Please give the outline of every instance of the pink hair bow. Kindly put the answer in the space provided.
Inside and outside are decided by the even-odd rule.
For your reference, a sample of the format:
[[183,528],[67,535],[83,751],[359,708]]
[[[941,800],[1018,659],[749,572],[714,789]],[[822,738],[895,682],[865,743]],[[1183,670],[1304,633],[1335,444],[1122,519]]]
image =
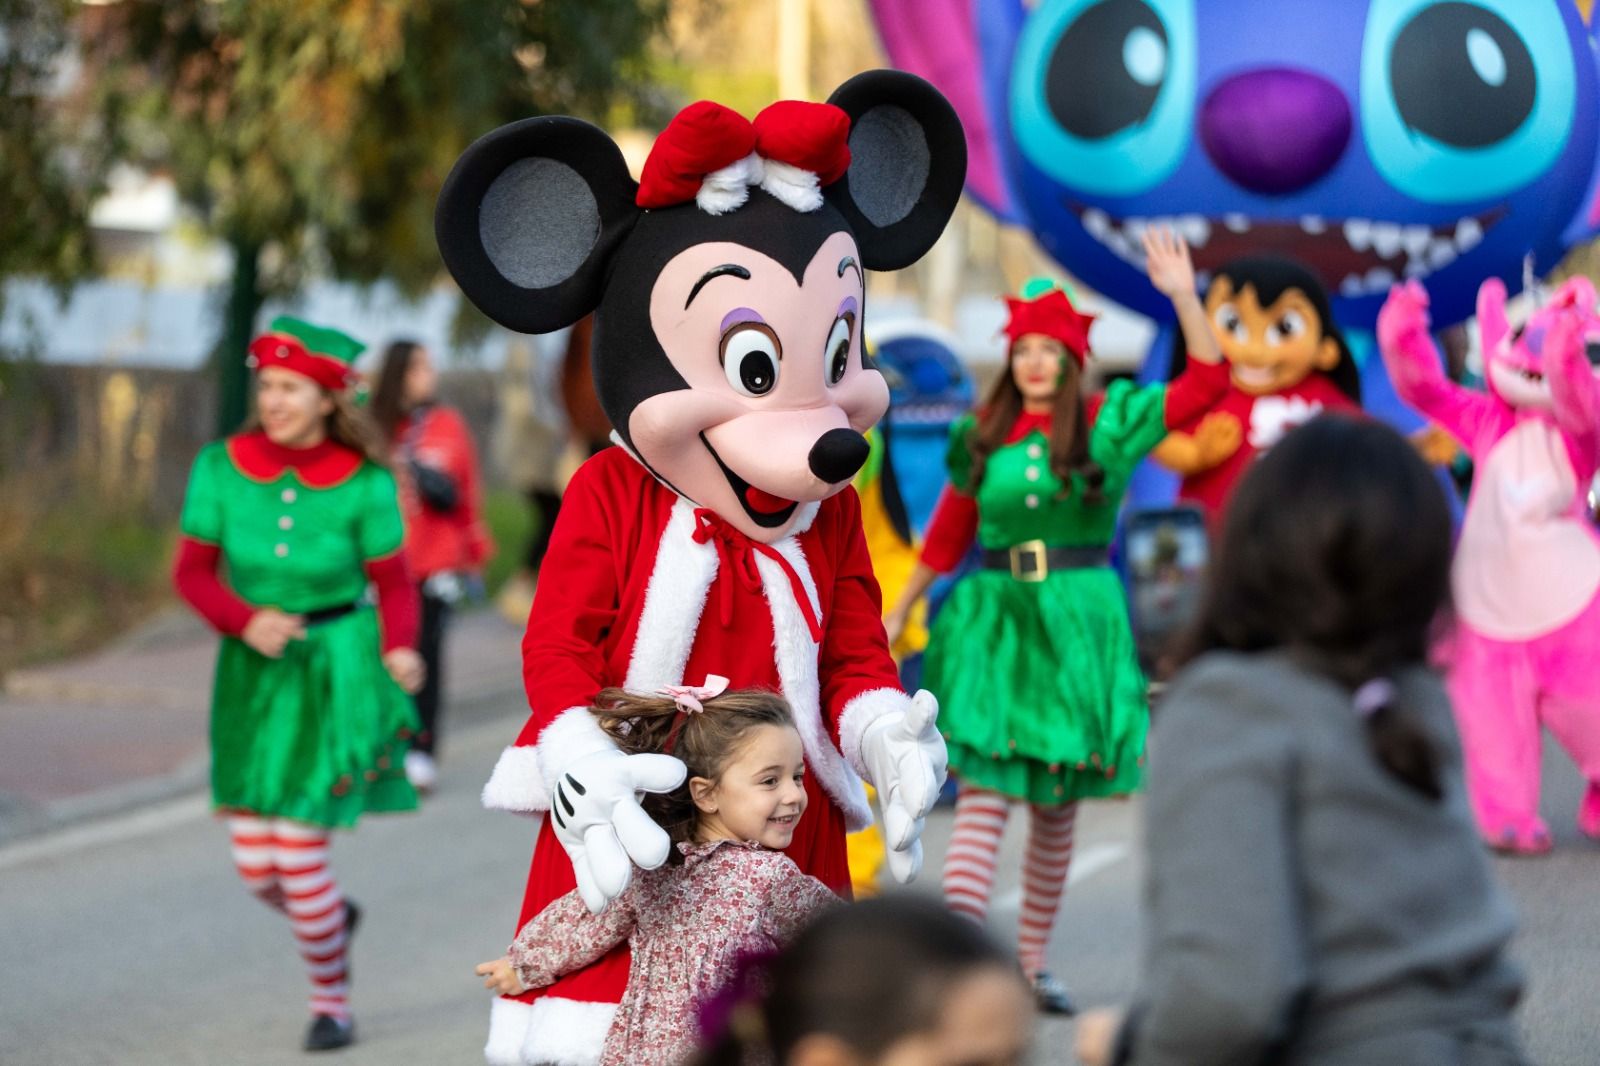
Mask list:
[[704,709],[703,701],[716,698],[728,689],[729,679],[719,675],[708,675],[702,686],[676,685],[667,685],[658,690],[659,694],[673,699],[679,711],[685,714],[703,713]]

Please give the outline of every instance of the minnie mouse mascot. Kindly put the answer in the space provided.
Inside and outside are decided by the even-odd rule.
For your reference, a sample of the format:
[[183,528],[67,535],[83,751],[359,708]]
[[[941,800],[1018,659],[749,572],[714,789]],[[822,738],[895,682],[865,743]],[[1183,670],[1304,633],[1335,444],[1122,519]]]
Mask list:
[[[944,777],[946,760],[932,696],[899,689],[851,481],[870,451],[863,433],[886,412],[888,386],[864,355],[861,333],[865,270],[898,270],[920,259],[944,229],[965,180],[965,141],[954,111],[936,90],[911,74],[875,70],[845,82],[827,104],[780,101],[751,121],[710,101],[686,107],[657,140],[636,185],[608,135],[572,117],[539,117],[508,125],[478,140],[457,163],[441,194],[435,226],[444,260],[467,296],[495,321],[520,332],[549,332],[596,312],[592,360],[597,391],[621,444],[587,461],[568,486],[522,646],[530,719],[483,791],[489,808],[544,812],[519,924],[575,886],[597,913],[627,886],[633,865],[651,869],[667,859],[668,839],[639,806],[637,794],[679,785],[684,768],[668,755],[621,755],[586,709],[606,685],[646,692],[720,673],[736,686],[777,689],[794,707],[805,746],[811,804],[788,853],[805,871],[847,894],[846,833],[870,822],[862,777],[881,795],[891,871],[905,882],[920,868],[920,831]],[[486,1055],[491,1063],[594,1063],[627,979],[628,955],[622,950],[540,992],[496,1001]]]

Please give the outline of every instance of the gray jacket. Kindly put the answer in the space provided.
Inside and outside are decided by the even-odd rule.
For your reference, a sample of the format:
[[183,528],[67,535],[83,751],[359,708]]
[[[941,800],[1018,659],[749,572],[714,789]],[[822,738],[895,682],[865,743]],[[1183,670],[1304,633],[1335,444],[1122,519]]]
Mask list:
[[1162,703],[1151,742],[1146,806],[1146,955],[1141,996],[1121,1034],[1121,1061],[1139,1066],[1252,1066],[1263,1063],[1327,1066],[1498,1066],[1523,1062],[1509,1018],[1521,988],[1520,975],[1504,956],[1515,918],[1473,828],[1464,789],[1460,750],[1447,697],[1435,676],[1419,667],[1397,679],[1402,712],[1430,735],[1442,757],[1444,800],[1436,802],[1390,776],[1373,756],[1347,690],[1278,654],[1211,653],[1186,669]]

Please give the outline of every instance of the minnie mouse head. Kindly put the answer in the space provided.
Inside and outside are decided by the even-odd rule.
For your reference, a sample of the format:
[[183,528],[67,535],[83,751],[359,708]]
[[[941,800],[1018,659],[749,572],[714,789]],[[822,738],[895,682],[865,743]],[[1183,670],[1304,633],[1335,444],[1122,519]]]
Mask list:
[[825,105],[790,101],[771,105],[753,122],[707,101],[682,111],[655,144],[638,184],[630,178],[620,151],[605,132],[571,117],[535,118],[505,126],[479,140],[461,157],[441,192],[435,227],[444,261],[468,297],[494,320],[516,331],[546,333],[596,312],[592,357],[598,397],[624,443],[663,483],[761,542],[782,539],[820,501],[846,486],[869,453],[863,434],[887,409],[887,385],[865,356],[861,335],[865,271],[901,269],[919,259],[940,235],[962,191],[966,146],[956,113],[936,90],[912,74],[875,70],[846,81]]

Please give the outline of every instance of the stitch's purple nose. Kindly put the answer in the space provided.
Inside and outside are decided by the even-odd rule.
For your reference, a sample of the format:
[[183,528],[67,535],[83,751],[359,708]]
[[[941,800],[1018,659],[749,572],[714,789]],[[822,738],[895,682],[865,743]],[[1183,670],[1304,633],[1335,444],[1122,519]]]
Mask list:
[[1251,70],[1226,79],[1211,92],[1202,106],[1199,121],[1202,145],[1219,169],[1236,184],[1260,194],[1283,194],[1299,190],[1326,174],[1343,154],[1353,128],[1350,110],[1342,89],[1328,80],[1307,71],[1282,68]]

